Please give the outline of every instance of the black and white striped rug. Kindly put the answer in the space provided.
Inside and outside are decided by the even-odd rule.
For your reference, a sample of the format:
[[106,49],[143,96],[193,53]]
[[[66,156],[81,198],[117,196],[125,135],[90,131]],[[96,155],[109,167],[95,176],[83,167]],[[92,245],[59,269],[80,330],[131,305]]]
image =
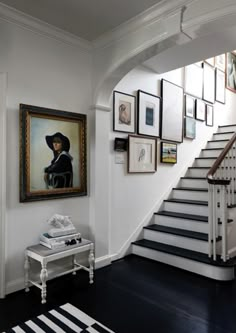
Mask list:
[[58,308],[50,311],[33,319],[29,320],[24,323],[2,333],[52,333],[72,333],[79,332],[83,333],[87,332],[94,333],[115,333],[109,329],[89,316],[72,305],[68,303]]

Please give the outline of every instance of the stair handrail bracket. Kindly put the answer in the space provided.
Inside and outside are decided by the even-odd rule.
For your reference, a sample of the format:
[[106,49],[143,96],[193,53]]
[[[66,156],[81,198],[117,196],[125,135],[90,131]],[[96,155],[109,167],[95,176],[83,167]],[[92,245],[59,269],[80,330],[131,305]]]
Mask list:
[[236,187],[236,132],[234,134],[225,147],[212,166],[207,174],[208,190],[208,208],[209,212],[208,216],[209,232],[208,238],[209,246],[209,257],[213,257],[213,261],[217,259],[217,240],[219,236],[219,225],[221,222],[222,228],[222,235],[221,257],[223,261],[227,261],[229,259],[227,226],[228,218],[228,208],[235,204],[234,194]]

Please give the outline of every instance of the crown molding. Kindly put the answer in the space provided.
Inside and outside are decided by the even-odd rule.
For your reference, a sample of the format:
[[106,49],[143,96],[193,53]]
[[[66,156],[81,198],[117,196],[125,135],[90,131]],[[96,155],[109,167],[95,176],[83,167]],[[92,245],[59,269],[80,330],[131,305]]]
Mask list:
[[106,106],[102,105],[99,105],[98,104],[90,106],[89,110],[94,111],[101,111],[110,112],[112,110],[111,107]]
[[92,43],[79,37],[49,24],[45,22],[35,18],[20,11],[6,5],[0,3],[0,19],[17,25],[25,29],[29,30],[33,32],[56,40],[62,42],[81,48],[85,51],[89,52],[92,48]]
[[108,46],[112,43],[116,42],[128,34],[135,32],[140,29],[142,29],[151,24],[157,21],[162,20],[166,16],[170,16],[178,11],[182,8],[187,6],[195,2],[197,0],[169,0],[171,1],[162,0],[161,2],[151,7],[145,11],[131,19],[125,22],[119,26],[112,30],[104,34],[96,39],[92,42],[94,49],[98,49],[103,48]]

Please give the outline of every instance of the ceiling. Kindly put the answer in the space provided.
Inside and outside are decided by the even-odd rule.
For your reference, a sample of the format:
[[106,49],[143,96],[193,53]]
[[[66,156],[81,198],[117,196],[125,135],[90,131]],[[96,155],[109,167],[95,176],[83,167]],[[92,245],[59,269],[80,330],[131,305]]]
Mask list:
[[160,2],[164,2],[167,0],[39,0],[0,0],[0,3],[7,5],[34,17],[87,40],[91,41],[96,39],[104,33],[116,27],[154,5]]

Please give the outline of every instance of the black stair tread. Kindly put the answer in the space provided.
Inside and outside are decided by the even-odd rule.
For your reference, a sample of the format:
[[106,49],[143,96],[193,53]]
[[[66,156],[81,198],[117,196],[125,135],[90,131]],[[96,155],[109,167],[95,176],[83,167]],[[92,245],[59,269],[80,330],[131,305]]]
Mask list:
[[220,139],[222,140],[218,139],[220,140],[210,140],[206,142],[222,142],[229,141],[229,139]]
[[[182,229],[163,226],[157,224],[154,224],[144,227],[144,229],[152,230],[170,234],[184,237],[189,238],[191,238],[203,241],[208,241],[208,234],[204,233],[191,231]],[[221,240],[221,237],[218,237],[217,241]]]
[[193,200],[185,199],[166,199],[168,200],[164,200],[164,202],[171,202],[178,203],[189,204],[202,205],[207,206],[208,204],[208,202],[206,201]]
[[196,167],[188,167],[188,169],[210,169],[210,167],[198,167],[194,166]]
[[192,177],[188,176],[190,177],[181,177],[181,179],[189,179],[202,180],[206,180],[206,177]]
[[217,127],[221,128],[226,127],[236,126],[236,124],[231,124],[229,125],[220,125]]
[[205,160],[208,159],[206,160],[211,159],[216,159],[216,157],[198,157],[194,159],[199,160]]
[[153,214],[158,215],[159,215],[172,217],[184,219],[195,220],[203,222],[208,222],[208,218],[209,217],[205,216],[190,214],[180,213],[176,212],[166,211],[160,211]]
[[229,131],[225,132],[221,132],[217,133],[219,132],[213,133],[213,135],[219,135],[228,134],[232,134],[236,132],[233,131]]
[[214,150],[222,150],[225,148],[205,148],[201,150],[204,151],[208,151],[211,150],[209,151]]
[[207,192],[208,192],[208,189],[204,188],[197,188],[183,187],[176,187],[178,188],[173,188],[173,190],[181,190],[192,191]]
[[225,262],[222,261],[219,255],[217,255],[217,259],[218,260],[214,261],[210,258],[209,258],[207,254],[201,253],[194,251],[181,248],[174,246],[161,243],[143,239],[136,241],[131,244],[139,246],[166,253],[181,257],[211,265],[216,266],[228,267],[232,267],[235,265],[235,261],[233,258]]

